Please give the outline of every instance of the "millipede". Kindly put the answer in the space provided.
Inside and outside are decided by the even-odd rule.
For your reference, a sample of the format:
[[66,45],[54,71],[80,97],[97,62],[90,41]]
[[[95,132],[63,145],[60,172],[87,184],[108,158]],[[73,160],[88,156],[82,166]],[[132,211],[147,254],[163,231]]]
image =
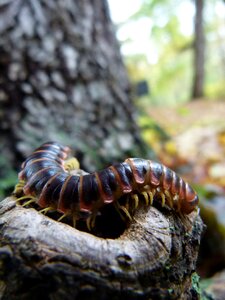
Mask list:
[[[56,211],[62,214],[59,220],[67,216],[71,217],[74,227],[79,219],[85,219],[89,230],[95,225],[95,219],[101,208],[109,204],[113,204],[122,216],[131,220],[132,218],[129,207],[138,208],[140,197],[142,197],[147,205],[152,205],[155,199],[160,199],[162,207],[166,206],[182,214],[189,214],[197,207],[199,200],[197,195],[190,185],[173,171],[160,163],[149,160],[138,158],[127,158],[124,162],[114,164],[102,170],[80,176],[71,174],[71,170],[75,169],[79,169],[79,162],[74,158],[68,158],[71,149],[56,142],[46,142],[38,148],[22,163],[21,170],[18,176],[19,182],[16,186],[14,192],[18,202],[26,200],[24,206],[35,203],[40,207],[41,212]],[[126,196],[125,204],[120,200]]]

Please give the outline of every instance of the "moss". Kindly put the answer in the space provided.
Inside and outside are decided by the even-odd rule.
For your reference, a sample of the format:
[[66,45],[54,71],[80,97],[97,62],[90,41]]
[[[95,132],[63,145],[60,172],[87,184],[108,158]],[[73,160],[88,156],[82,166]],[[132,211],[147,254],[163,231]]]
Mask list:
[[171,294],[175,293],[174,292],[174,289],[170,288],[169,290],[168,288],[168,293]]
[[192,274],[192,279],[191,277],[192,281],[192,289],[199,295],[201,294],[201,290],[199,282],[200,282],[200,277],[196,272]]
[[210,282],[200,281],[200,277],[196,272],[192,274],[192,293],[196,295],[197,295],[198,299],[203,300],[215,300],[212,295],[205,291],[205,289],[209,283]]
[[17,175],[16,171],[12,168],[9,162],[6,158],[1,155],[0,156],[0,199],[2,199],[6,197],[9,193],[11,193],[14,187],[17,182]]

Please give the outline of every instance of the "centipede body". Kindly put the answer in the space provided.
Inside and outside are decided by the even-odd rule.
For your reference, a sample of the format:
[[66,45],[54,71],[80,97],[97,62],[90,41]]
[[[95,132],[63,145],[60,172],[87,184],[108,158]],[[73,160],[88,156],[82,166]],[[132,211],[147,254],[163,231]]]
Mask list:
[[47,142],[38,148],[23,162],[19,176],[19,180],[24,182],[22,189],[24,195],[29,195],[35,198],[39,207],[44,208],[49,207],[66,215],[73,216],[76,220],[83,217],[83,213],[96,215],[100,208],[110,203],[117,204],[120,198],[126,195],[129,196],[129,201],[136,201],[135,208],[138,206],[138,196],[142,194],[147,203],[152,204],[154,197],[159,196],[162,200],[162,204],[184,214],[188,214],[192,212],[198,204],[199,200],[197,194],[188,183],[187,183],[173,171],[162,164],[149,160],[138,158],[128,158],[124,162],[115,164],[102,170],[81,176],[73,175],[66,169],[65,163],[71,149],[56,142]]

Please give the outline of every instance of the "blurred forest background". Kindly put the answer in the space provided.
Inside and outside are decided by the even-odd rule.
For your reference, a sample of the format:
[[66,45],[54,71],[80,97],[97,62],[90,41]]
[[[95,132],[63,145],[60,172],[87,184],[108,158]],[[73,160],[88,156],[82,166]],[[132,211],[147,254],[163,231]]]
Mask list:
[[204,97],[207,99],[223,99],[225,96],[224,85],[225,56],[224,49],[224,2],[215,0],[211,1],[169,1],[165,0],[159,1],[148,0],[144,1],[138,0],[132,2],[129,6],[128,2],[124,1],[118,14],[120,2],[118,1],[110,1],[113,15],[117,24],[117,35],[122,44],[122,50],[131,80],[135,82],[139,82],[144,80],[148,83],[150,97],[148,96],[142,98],[142,105],[166,105],[181,104],[186,102],[193,98]]
[[[182,1],[170,0],[122,0],[69,1],[19,0],[0,0],[0,148],[0,198],[10,194],[17,180],[17,173],[24,158],[32,152],[35,147],[48,140],[56,140],[71,146],[81,162],[81,166],[89,172],[132,156],[157,160],[172,168],[193,184],[199,193],[201,201],[201,214],[208,228],[203,239],[199,262],[199,271],[202,276],[209,277],[221,271],[215,278],[216,289],[225,285],[225,236],[225,118],[225,2],[221,0],[186,0]],[[214,291],[215,286],[211,285],[210,289]]]

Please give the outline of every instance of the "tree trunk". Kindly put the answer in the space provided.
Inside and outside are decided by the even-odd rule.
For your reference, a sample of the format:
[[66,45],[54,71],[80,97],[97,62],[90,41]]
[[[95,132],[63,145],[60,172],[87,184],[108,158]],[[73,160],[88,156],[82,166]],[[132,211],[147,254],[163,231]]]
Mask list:
[[199,98],[204,96],[204,79],[205,73],[204,69],[205,59],[205,46],[204,25],[204,20],[203,16],[204,10],[204,0],[195,0],[195,6],[196,12],[195,16],[194,37],[195,35],[194,46],[194,65],[193,88],[192,95],[193,99]]
[[130,87],[110,18],[107,3],[103,0],[88,1],[78,0],[47,0],[10,0],[0,4],[0,108],[1,152],[5,159],[17,166],[35,147],[48,140],[56,140],[69,145],[81,154],[88,153],[90,160],[85,160],[86,155],[79,157],[86,169],[99,167],[100,163],[111,163],[135,152],[136,156],[143,156],[145,152],[145,147],[141,139],[135,122],[133,105],[130,94]]
[[[92,300],[115,300],[174,299],[200,299],[196,282],[195,267],[203,224],[198,214],[194,212],[187,216],[179,216],[176,212],[159,206],[159,210],[153,206],[146,207],[140,206],[135,213],[133,221],[119,235],[109,238],[106,234],[100,237],[74,228],[66,224],[58,222],[40,213],[32,208],[27,209],[16,204],[14,197],[9,197],[0,203],[0,262],[1,266],[0,279],[0,297],[4,300],[44,299],[67,300],[85,299]],[[114,221],[110,223],[111,230],[114,230],[118,222]]]

